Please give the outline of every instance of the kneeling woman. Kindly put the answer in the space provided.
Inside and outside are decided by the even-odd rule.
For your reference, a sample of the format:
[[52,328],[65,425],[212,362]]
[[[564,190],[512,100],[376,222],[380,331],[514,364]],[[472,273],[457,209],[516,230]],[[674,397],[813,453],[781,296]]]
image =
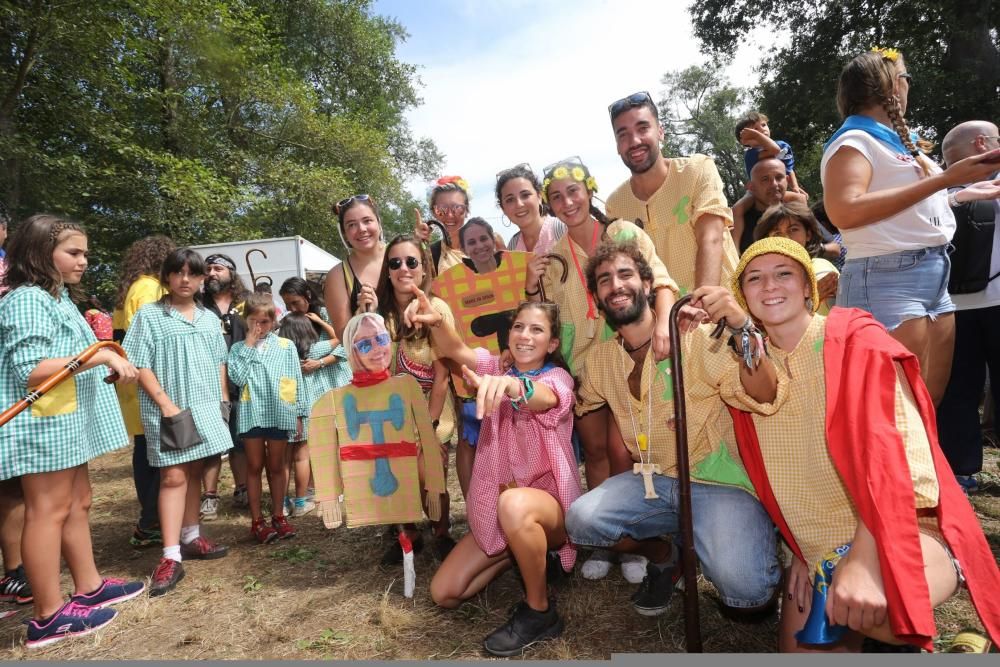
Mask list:
[[530,644],[560,635],[563,625],[546,585],[547,551],[557,549],[563,570],[571,571],[577,554],[566,538],[564,515],[581,491],[571,440],[574,383],[559,354],[559,321],[557,308],[553,304],[523,303],[514,313],[509,340],[514,363],[510,371],[504,374],[499,357],[490,355],[485,349],[469,349],[420,290],[412,288],[417,298],[406,313],[409,320],[429,327],[435,352],[461,367],[467,382],[477,393],[477,418],[483,419],[468,497],[468,518],[471,531],[453,549],[431,581],[431,596],[440,607],[454,608],[477,593],[516,561],[524,581],[526,599],[515,608],[511,620],[485,639],[484,646],[492,655],[509,656],[519,654]]
[[770,340],[767,355],[759,355],[756,370],[778,379],[767,392],[724,397],[732,406],[742,460],[760,497],[793,554],[787,575],[778,644],[782,651],[808,650],[813,639],[797,633],[805,627],[812,602],[809,579],[814,565],[839,546],[850,543],[850,549],[835,567],[823,610],[829,623],[850,628],[841,640],[825,646],[834,650],[859,650],[864,637],[891,644],[909,644],[930,649],[935,631],[933,609],[953,595],[964,580],[987,631],[997,640],[1000,629],[1000,574],[971,506],[961,491],[937,443],[933,406],[915,357],[867,313],[856,309],[833,308],[828,317],[813,314],[819,301],[811,260],[802,246],[788,239],[772,238],[757,241],[744,254],[734,274],[732,288],[704,287],[694,291],[695,305],[701,305],[713,320],[741,326],[749,335],[736,334],[734,347],[764,345],[753,330],[762,326]]

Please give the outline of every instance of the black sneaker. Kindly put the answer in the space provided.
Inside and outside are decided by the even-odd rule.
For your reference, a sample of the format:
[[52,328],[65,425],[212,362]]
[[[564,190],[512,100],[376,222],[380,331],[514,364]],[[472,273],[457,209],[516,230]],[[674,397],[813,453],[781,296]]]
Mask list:
[[681,577],[682,572],[679,563],[662,571],[650,561],[647,565],[647,573],[638,589],[631,597],[633,606],[638,613],[645,616],[657,616],[666,612],[675,585]]
[[550,597],[548,611],[540,612],[530,608],[524,600],[516,605],[509,620],[484,640],[484,649],[495,656],[508,657],[518,655],[537,642],[558,637],[564,629],[563,621],[557,613],[555,599]]
[[0,601],[13,602],[17,604],[27,604],[33,601],[32,591],[25,574],[23,564],[13,570],[6,572],[4,577],[0,581]]

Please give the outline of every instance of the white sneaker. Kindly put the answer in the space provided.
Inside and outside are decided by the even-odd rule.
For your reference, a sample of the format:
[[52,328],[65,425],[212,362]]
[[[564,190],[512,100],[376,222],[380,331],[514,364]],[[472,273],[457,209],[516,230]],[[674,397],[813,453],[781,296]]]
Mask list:
[[200,512],[201,520],[206,521],[214,520],[218,517],[219,500],[218,496],[211,496],[203,495],[201,501]]
[[584,562],[581,568],[581,573],[584,578],[590,580],[597,580],[605,578],[610,572],[613,557],[611,552],[604,550],[596,550],[586,562]]
[[623,554],[620,559],[620,563],[623,576],[630,584],[641,584],[646,574],[646,569],[647,559],[641,555],[635,554]]
[[316,505],[313,501],[306,498],[302,504],[299,503],[297,498],[294,504],[293,517],[299,517],[304,516],[315,509]]

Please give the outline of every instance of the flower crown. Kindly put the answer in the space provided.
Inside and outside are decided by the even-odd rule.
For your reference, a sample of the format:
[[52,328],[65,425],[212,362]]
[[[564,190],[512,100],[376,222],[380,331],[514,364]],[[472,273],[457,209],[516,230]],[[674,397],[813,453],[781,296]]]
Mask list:
[[900,56],[900,52],[896,49],[892,48],[876,47],[872,47],[870,50],[881,55],[881,57],[892,62],[897,62]]
[[584,183],[586,187],[591,194],[596,193],[598,190],[595,178],[589,172],[586,166],[581,164],[573,165],[562,163],[557,166],[545,175],[542,185],[541,197],[543,202],[548,204],[548,189],[553,181],[565,179],[571,177],[574,181]]
[[433,197],[436,189],[443,186],[453,184],[460,188],[465,194],[468,200],[472,200],[472,195],[470,187],[468,183],[463,177],[456,175],[443,176],[433,181],[428,185],[426,194],[429,205],[432,203]]

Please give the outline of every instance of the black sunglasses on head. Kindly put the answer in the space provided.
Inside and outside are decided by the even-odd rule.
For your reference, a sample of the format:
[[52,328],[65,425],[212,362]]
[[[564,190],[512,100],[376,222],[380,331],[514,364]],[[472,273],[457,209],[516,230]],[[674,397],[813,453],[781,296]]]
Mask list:
[[[400,269],[403,264],[404,259],[399,257],[393,257],[388,259],[387,263],[390,270],[395,271]],[[411,256],[407,256],[405,259],[406,267],[411,270],[415,270],[420,265],[420,261],[418,258]]]
[[623,112],[633,108],[648,105],[655,109],[656,105],[648,91],[640,91],[618,100],[609,105],[608,109],[612,120]]

